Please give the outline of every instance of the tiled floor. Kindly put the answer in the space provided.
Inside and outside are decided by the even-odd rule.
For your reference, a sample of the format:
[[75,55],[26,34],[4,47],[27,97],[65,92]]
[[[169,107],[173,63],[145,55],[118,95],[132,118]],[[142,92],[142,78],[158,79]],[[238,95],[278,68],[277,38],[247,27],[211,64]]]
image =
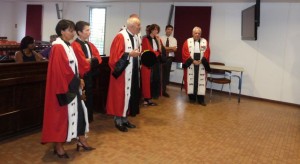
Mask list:
[[215,93],[212,102],[207,101],[208,105],[204,107],[194,104],[188,103],[185,93],[180,91],[179,87],[169,87],[170,98],[163,97],[158,100],[159,106],[155,107],[141,107],[141,114],[136,117],[128,118],[138,127],[126,133],[119,132],[114,126],[112,117],[98,114],[95,115],[95,121],[91,125],[89,136],[89,143],[98,149],[90,152],[75,152],[75,143],[66,144],[65,148],[72,159],[59,159],[52,153],[52,144],[40,145],[40,132],[33,133],[7,141],[0,143],[0,163],[77,163],[82,164],[87,163],[92,164],[105,163],[132,163],[136,164],[145,163],[149,164],[154,163],[162,163],[166,164],[171,163],[208,163],[233,164],[262,163],[266,164],[275,163],[281,164],[286,163],[295,164],[300,163],[300,111],[299,106],[292,106],[255,100],[243,97],[240,104],[237,103],[237,98],[233,95],[230,101],[227,97],[227,94]]

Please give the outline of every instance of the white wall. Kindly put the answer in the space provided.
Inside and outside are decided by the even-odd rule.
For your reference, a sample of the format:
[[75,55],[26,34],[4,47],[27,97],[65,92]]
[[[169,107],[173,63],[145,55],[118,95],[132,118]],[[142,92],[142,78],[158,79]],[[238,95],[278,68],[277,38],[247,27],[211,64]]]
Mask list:
[[[300,16],[300,4],[290,4],[289,6],[288,19],[288,26],[283,30],[286,30],[286,41],[283,50],[284,48],[284,57],[282,61],[283,63],[283,75],[282,88],[283,92],[281,94],[281,99],[279,100],[286,102],[293,102],[299,104],[300,100],[299,101],[300,95],[300,90],[299,86],[300,80],[300,70],[298,66],[297,65],[299,64],[300,60],[300,48],[299,44],[300,40],[300,22],[299,24]],[[279,30],[283,31],[282,29]]]
[[10,20],[14,20],[14,16],[12,8],[13,8],[13,3],[4,2],[0,2],[0,22],[1,20],[0,27],[0,36],[4,36],[8,37],[8,40],[14,40],[14,34],[13,36],[14,26],[15,28],[14,23]]
[[[12,10],[14,14],[12,14],[13,19],[9,19],[12,21],[8,21],[14,26],[16,23],[18,28],[13,28],[12,32],[13,32],[13,34],[11,40],[15,40],[19,42],[20,42],[23,37],[25,36],[26,24],[26,14],[27,4],[39,4],[43,5],[43,14],[42,21],[43,19],[42,26],[42,40],[45,41],[49,41],[49,36],[55,34],[55,26],[59,20],[57,18],[55,3],[49,3],[45,2],[41,3],[36,2],[32,3],[19,2],[17,3],[15,2],[10,4],[14,5],[8,10]],[[1,10],[0,11],[0,15],[2,15],[3,14]],[[0,1],[1,7],[3,2],[1,2]],[[8,34],[10,31],[7,31]]]
[[[261,23],[258,29],[258,41],[247,41],[241,40],[241,11],[254,3],[174,3],[175,6],[212,6],[210,37],[211,55],[211,61],[221,61],[229,65],[242,67],[245,69],[242,90],[242,94],[262,98],[297,104],[300,104],[300,85],[300,71],[296,66],[300,61],[299,53],[300,51],[300,3],[261,3]],[[144,34],[145,26],[149,24],[156,23],[162,28],[162,35],[167,21],[171,3],[73,3],[70,2],[66,3],[60,3],[61,7],[63,6],[63,18],[75,21],[82,20],[88,21],[89,7],[86,5],[107,7],[107,17],[105,47],[105,53],[109,54],[110,45],[114,37],[119,30],[125,23],[127,17],[132,13],[136,13],[140,15],[142,22],[142,34]],[[16,34],[15,39],[19,41],[24,36],[25,30],[25,23],[26,3],[9,4],[9,3],[0,2],[1,9],[5,7],[5,11],[11,11],[7,8],[11,7],[15,11],[11,18],[15,18],[16,22],[12,22],[5,25],[1,24],[1,34],[13,35]],[[38,3],[44,5],[43,26],[43,40],[48,40],[49,36],[53,33],[57,20],[56,16],[55,3]],[[181,83],[182,77],[182,70],[175,70],[171,75],[171,80],[175,82]],[[233,80],[232,89],[234,93],[238,93],[237,84],[237,80]],[[8,26],[13,26],[18,22],[18,28],[16,31],[2,28]],[[8,19],[1,16],[1,22]],[[0,15],[6,12],[0,9]],[[229,88],[225,87],[225,90]]]
[[[56,34],[55,29],[56,24],[58,23],[59,19],[57,19],[57,17],[56,8],[54,3],[43,3],[43,11],[42,34],[42,40],[45,41],[49,41],[50,39],[50,35]],[[61,3],[57,3],[61,6],[63,4]]]
[[[298,53],[300,49],[299,46],[300,24],[299,20],[300,10],[300,3],[261,3],[261,23],[258,29],[258,41],[242,41],[240,38],[240,23],[241,25],[240,11],[250,5],[248,4],[230,4],[226,5],[222,4],[213,5],[211,33],[210,43],[212,51],[211,61],[222,61],[229,65],[240,66],[245,68],[242,94],[274,100],[300,104],[300,87],[296,85],[300,82],[299,74],[300,72],[295,66],[300,60]],[[238,87],[233,85],[233,89]],[[235,89],[234,92],[238,91]]]
[[[135,13],[139,15],[142,21],[141,23],[142,27],[141,32],[145,35],[145,27],[146,25],[155,23],[161,26],[163,31],[165,26],[167,22],[169,11],[170,3],[161,3],[158,6],[157,3],[122,3],[117,3],[64,3],[64,18],[69,19],[75,21],[82,20],[89,21],[89,7],[106,7],[107,9],[106,23],[105,44],[105,54],[109,55],[110,51],[110,46],[112,42],[114,37],[122,26],[126,24],[126,20],[130,14]],[[74,11],[77,13],[74,15]],[[154,14],[148,14],[152,12]]]

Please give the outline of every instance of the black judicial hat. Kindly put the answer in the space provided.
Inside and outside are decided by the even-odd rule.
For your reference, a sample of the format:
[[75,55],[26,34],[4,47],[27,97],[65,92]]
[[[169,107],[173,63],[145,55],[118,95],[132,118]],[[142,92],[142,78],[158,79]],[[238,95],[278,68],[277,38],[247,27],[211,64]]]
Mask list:
[[152,51],[147,50],[145,51],[144,51],[141,57],[141,60],[142,64],[148,67],[152,67],[157,61],[157,59],[155,53]]

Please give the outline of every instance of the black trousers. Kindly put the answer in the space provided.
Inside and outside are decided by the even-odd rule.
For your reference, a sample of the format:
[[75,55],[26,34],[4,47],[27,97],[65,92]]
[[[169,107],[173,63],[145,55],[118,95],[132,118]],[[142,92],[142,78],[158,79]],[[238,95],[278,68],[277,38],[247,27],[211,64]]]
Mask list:
[[169,83],[170,77],[171,68],[174,57],[168,57],[166,63],[162,64],[162,92],[165,93],[166,91],[166,87]]
[[188,94],[190,102],[196,102],[197,99],[198,103],[203,103],[204,101],[204,95],[189,94],[189,96]]
[[85,135],[85,131],[86,123],[84,117],[84,113],[80,97],[79,93],[77,94],[78,100],[78,115],[77,130],[77,136],[81,136]]
[[135,116],[140,113],[139,105],[141,96],[140,92],[139,81],[140,81],[139,76],[139,71],[138,62],[137,58],[133,58],[132,79],[131,77],[131,95],[129,101],[129,115],[131,116]]
[[154,98],[158,98],[161,94],[162,87],[161,80],[161,64],[162,63],[158,62],[152,67],[151,74],[151,78],[150,76],[151,81],[150,83],[151,97]]
[[93,120],[93,109],[94,111],[93,104],[93,75],[91,71],[87,73],[84,77],[85,87],[85,91],[86,99],[85,104],[87,108],[88,114],[88,118],[89,122],[92,122]]

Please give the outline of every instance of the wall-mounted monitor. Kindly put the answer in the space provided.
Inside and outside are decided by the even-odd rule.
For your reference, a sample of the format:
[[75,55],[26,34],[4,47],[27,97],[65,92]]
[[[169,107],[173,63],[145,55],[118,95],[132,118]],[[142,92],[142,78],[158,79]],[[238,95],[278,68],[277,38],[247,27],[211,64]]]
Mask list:
[[256,0],[256,4],[247,8],[243,10],[242,11],[242,17],[241,34],[242,40],[257,40],[257,29],[260,24],[260,0]]
[[242,40],[257,40],[257,30],[256,9],[256,5],[254,5],[250,7],[243,10],[242,13],[242,19],[241,30],[241,34]]

